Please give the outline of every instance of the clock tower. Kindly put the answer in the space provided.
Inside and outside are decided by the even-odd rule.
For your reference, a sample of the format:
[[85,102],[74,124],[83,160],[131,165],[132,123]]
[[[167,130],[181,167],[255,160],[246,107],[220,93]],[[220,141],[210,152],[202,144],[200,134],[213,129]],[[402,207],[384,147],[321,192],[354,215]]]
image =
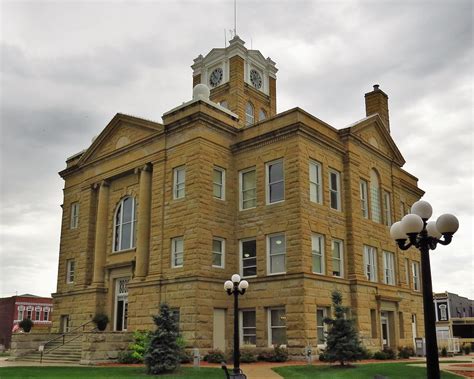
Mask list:
[[276,77],[277,69],[274,62],[269,58],[265,58],[258,50],[250,50],[245,47],[245,42],[235,35],[226,48],[214,48],[204,57],[200,54],[194,61],[193,68],[193,86],[201,83],[206,85],[211,89],[210,100],[220,104],[238,115],[241,127],[255,124],[276,114]]

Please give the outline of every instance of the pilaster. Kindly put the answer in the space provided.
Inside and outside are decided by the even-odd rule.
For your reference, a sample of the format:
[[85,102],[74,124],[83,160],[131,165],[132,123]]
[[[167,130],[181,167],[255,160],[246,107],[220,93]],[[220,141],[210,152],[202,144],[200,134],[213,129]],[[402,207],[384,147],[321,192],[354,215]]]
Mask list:
[[140,174],[139,185],[138,220],[137,242],[136,255],[136,268],[135,275],[138,280],[143,280],[147,274],[148,270],[148,266],[150,246],[150,226],[151,204],[151,172],[152,170],[151,165],[145,165],[141,170]]
[[99,188],[97,217],[94,253],[94,260],[93,285],[100,286],[104,286],[104,266],[106,258],[107,236],[107,223],[108,213],[109,191],[109,183],[103,180],[98,186]]

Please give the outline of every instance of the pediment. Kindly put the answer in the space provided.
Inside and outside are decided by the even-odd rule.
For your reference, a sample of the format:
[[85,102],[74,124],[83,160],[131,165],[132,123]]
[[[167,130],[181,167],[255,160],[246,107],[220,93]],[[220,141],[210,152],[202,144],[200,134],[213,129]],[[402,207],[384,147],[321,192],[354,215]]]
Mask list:
[[78,165],[81,165],[87,162],[94,161],[118,151],[124,150],[164,130],[164,126],[158,123],[131,116],[118,113],[97,137],[79,160]]
[[384,155],[389,157],[402,167],[406,160],[403,157],[382,120],[378,114],[375,114],[357,122],[346,129],[352,135],[356,136],[361,141],[372,148],[380,152]]

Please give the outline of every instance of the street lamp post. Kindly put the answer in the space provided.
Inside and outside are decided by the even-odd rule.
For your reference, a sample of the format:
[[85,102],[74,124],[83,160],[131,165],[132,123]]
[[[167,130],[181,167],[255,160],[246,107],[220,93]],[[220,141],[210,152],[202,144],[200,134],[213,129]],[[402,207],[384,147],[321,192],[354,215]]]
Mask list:
[[249,284],[246,280],[242,280],[238,274],[233,274],[230,280],[226,281],[224,284],[224,288],[229,295],[234,295],[234,343],[233,358],[234,364],[233,373],[229,375],[231,379],[247,378],[243,373],[240,368],[240,340],[239,336],[238,305],[238,296],[244,294],[249,285]]
[[432,214],[432,207],[428,202],[420,200],[414,203],[411,209],[412,213],[405,216],[399,221],[393,224],[390,230],[390,234],[396,241],[400,250],[406,250],[413,246],[419,249],[421,254],[424,318],[426,345],[427,369],[427,377],[430,379],[439,379],[440,375],[435,322],[435,312],[433,300],[432,282],[430,264],[429,251],[435,249],[438,244],[447,245],[452,241],[452,237],[459,227],[459,223],[456,217],[450,214],[443,214],[435,221],[428,221]]

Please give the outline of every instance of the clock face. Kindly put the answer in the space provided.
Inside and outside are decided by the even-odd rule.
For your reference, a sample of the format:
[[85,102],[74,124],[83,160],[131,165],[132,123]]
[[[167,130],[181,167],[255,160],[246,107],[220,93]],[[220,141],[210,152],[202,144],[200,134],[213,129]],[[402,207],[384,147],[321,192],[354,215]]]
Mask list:
[[223,76],[223,72],[222,68],[218,67],[219,68],[214,69],[211,74],[209,80],[210,85],[214,88],[215,87],[219,85],[222,81]]
[[250,79],[251,83],[256,89],[260,89],[262,86],[262,78],[258,71],[257,71],[253,69],[250,72]]

